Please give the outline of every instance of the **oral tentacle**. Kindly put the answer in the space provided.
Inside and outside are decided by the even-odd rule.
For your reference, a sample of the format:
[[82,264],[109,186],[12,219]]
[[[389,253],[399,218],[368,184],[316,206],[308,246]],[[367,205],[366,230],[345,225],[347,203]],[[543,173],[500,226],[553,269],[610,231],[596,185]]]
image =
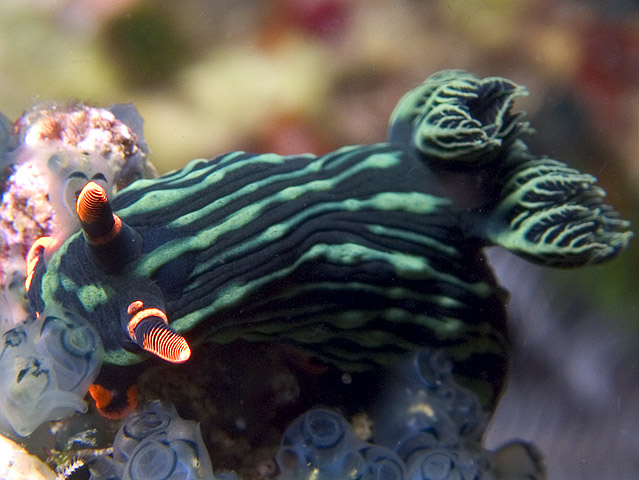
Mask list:
[[44,236],[39,238],[38,238],[30,248],[26,257],[26,269],[25,290],[28,291],[31,285],[35,269],[39,262],[41,257],[46,249],[53,243],[53,238],[49,236]]

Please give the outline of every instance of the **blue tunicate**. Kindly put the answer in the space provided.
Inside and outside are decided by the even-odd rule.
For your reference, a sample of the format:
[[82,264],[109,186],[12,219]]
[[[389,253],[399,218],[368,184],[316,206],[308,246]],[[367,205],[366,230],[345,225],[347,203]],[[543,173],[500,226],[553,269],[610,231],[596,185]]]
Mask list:
[[92,458],[89,464],[90,480],[121,480],[121,477],[116,473],[117,467],[111,456],[103,455]]
[[405,377],[412,387],[416,388],[419,384],[424,388],[434,391],[441,387],[442,384],[451,383],[453,364],[442,350],[433,351],[427,350],[423,350],[416,353],[413,357],[410,363],[410,368],[406,369]]
[[454,396],[454,400],[449,404],[453,407],[447,410],[453,422],[457,427],[457,430],[460,435],[467,438],[472,438],[479,441],[480,440],[487,425],[488,420],[488,416],[483,410],[478,398],[470,391],[460,387],[453,388]]
[[374,436],[377,442],[394,450],[404,461],[409,462],[413,455],[423,450],[445,447],[455,447],[468,440],[479,441],[486,425],[486,417],[476,396],[471,392],[456,384],[452,375],[452,364],[441,351],[424,350],[419,352],[404,366],[393,375],[389,375],[389,384],[380,397],[385,399],[374,414],[375,428]]
[[372,417],[372,426],[375,443],[368,443],[357,437],[350,425],[339,413],[325,409],[310,410],[293,421],[286,430],[276,460],[280,471],[279,480],[491,480],[499,477],[500,471],[515,472],[514,478],[524,478],[530,471],[543,472],[539,459],[525,447],[518,465],[511,465],[512,455],[505,461],[485,450],[480,439],[486,424],[477,396],[455,383],[450,362],[441,353],[425,350],[413,357],[409,363],[395,372],[389,372],[390,386],[377,397],[384,403]]
[[411,362],[403,370],[402,380],[395,388],[407,388],[414,392],[416,391],[425,390],[431,402],[436,402],[445,410],[458,428],[458,433],[466,435],[474,434],[478,432],[480,437],[485,425],[485,416],[478,398],[470,391],[462,387],[455,382],[453,375],[453,363],[442,350],[431,351],[425,349],[415,354]]
[[334,412],[319,410],[314,410],[305,415],[301,424],[301,433],[310,446],[320,449],[330,449],[337,446],[343,439],[345,431],[345,427],[343,419]]
[[420,450],[434,448],[443,446],[452,447],[459,445],[460,439],[457,426],[447,412],[445,407],[438,401],[432,399],[425,390],[409,391],[403,389],[403,395],[391,395],[383,407],[374,417],[374,435],[376,442],[394,450],[404,461],[408,461],[409,457]]
[[350,426],[343,417],[336,412],[324,409],[314,409],[297,418],[286,430],[277,457],[282,473],[280,479],[292,478],[304,478],[317,468],[320,478],[336,478],[353,463],[353,458],[348,455],[362,443],[355,435]]
[[307,412],[293,421],[286,431],[280,448],[276,457],[280,472],[279,480],[293,480],[313,478],[319,480],[351,479],[364,480],[403,480],[405,476],[405,467],[403,461],[390,449],[365,442],[358,437],[345,419],[336,412],[324,409],[315,409]]
[[471,457],[462,449],[448,450],[450,449],[439,449],[431,451],[425,451],[417,457],[408,465],[408,479],[413,480],[478,480],[480,478],[480,471],[478,467]]
[[172,421],[177,415],[173,408],[157,405],[152,408],[147,407],[139,411],[127,419],[117,433],[114,442],[114,459],[119,462],[123,463],[127,461],[137,445],[145,439],[153,435],[165,435],[168,427]]
[[102,344],[96,329],[82,318],[67,312],[46,311],[38,318],[32,318],[4,334],[0,355],[0,430],[7,431],[12,430],[20,436],[28,436],[43,422],[62,418],[76,411],[85,412],[87,408],[83,398],[99,372],[103,356]]
[[405,461],[409,461],[414,455],[426,450],[437,448],[440,444],[440,442],[435,434],[427,431],[409,434],[406,438],[402,438],[397,441],[397,445],[394,451]]
[[125,478],[129,478],[139,480],[161,480],[170,478],[179,469],[177,454],[164,442],[149,440],[151,441],[142,442],[137,449],[133,452],[131,460],[128,464],[125,473]]
[[92,461],[89,467],[91,474],[91,480],[197,480],[215,480],[209,456],[201,436],[199,426],[196,422],[181,419],[173,407],[154,400],[144,405],[128,417],[117,433],[114,442],[112,456],[104,456]]
[[369,445],[360,450],[360,451],[366,467],[366,474],[361,478],[364,480],[401,480],[405,478],[405,466],[403,461],[393,452],[388,448],[376,445]]

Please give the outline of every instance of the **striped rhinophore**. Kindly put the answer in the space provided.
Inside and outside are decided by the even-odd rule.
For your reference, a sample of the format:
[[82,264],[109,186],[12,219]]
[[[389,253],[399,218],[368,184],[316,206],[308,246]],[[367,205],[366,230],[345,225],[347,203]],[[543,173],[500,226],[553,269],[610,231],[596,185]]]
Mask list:
[[[92,245],[86,231],[72,235],[46,263],[36,264],[28,294],[33,311],[44,312],[48,304],[60,304],[91,322],[103,340],[107,363],[126,365],[143,360],[145,346],[130,332],[131,312],[151,308],[153,321],[192,344],[209,339],[223,343],[241,339],[289,343],[310,352],[316,357],[351,371],[388,363],[419,347],[444,348],[455,363],[455,372],[492,388],[492,400],[503,382],[508,347],[504,305],[505,297],[482,253],[482,247],[496,242],[542,264],[549,257],[544,249],[553,248],[552,263],[575,265],[610,259],[629,243],[628,223],[609,220],[617,214],[603,203],[594,182],[580,182],[583,215],[561,218],[551,215],[558,203],[535,203],[523,164],[536,165],[519,137],[529,129],[510,109],[513,99],[526,91],[502,78],[479,79],[459,71],[439,73],[401,101],[392,118],[390,142],[366,146],[349,146],[322,156],[230,153],[207,160],[195,160],[182,169],[151,180],[140,180],[119,192],[109,203],[113,212],[123,223],[116,247]],[[530,222],[540,218],[535,237],[529,236]],[[553,172],[570,176],[579,172],[556,168]],[[525,233],[518,229],[524,216],[528,219]],[[555,196],[562,205],[574,196]],[[154,343],[172,335],[156,333]],[[553,182],[557,190],[572,182]],[[560,241],[572,235],[573,243]],[[515,190],[524,192],[518,201]]]

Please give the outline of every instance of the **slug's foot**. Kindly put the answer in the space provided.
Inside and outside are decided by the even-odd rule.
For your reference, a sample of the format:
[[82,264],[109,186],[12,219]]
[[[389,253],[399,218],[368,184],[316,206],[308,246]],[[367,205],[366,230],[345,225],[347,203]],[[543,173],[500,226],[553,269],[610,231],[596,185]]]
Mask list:
[[527,259],[549,266],[568,267],[601,263],[615,256],[626,248],[633,234],[629,230],[630,222],[621,219],[618,212],[603,202],[606,192],[596,184],[596,178],[572,168],[561,162],[548,158],[533,158],[519,164],[507,179],[501,192],[501,200],[494,212],[487,233],[489,240]]
[[401,99],[391,116],[388,140],[392,143],[403,143],[417,149],[427,160],[437,162],[447,168],[467,168],[471,166],[485,165],[493,160],[523,132],[528,130],[528,123],[520,121],[524,113],[511,114],[511,107],[515,97],[528,95],[525,88],[501,77],[491,77],[480,79],[466,72],[455,70],[446,70],[430,76],[423,84],[411,91]]

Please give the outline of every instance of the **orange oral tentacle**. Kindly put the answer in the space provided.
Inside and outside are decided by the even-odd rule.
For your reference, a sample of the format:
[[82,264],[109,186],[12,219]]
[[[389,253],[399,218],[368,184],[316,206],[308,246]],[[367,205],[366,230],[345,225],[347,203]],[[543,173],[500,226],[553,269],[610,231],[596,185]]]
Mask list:
[[26,272],[25,289],[28,291],[30,287],[34,271],[38,263],[41,253],[49,247],[53,241],[52,237],[48,236],[44,236],[37,239],[28,251],[26,258]]
[[110,403],[113,398],[114,394],[109,390],[101,385],[97,384],[92,384],[89,388],[89,393],[94,400],[98,411],[102,412]]
[[101,385],[97,384],[94,384],[89,387],[89,393],[94,400],[99,413],[106,418],[116,420],[124,418],[136,408],[138,403],[137,386],[133,385],[128,388],[126,394],[126,403],[123,408],[114,410],[111,403],[114,398],[114,393]]

